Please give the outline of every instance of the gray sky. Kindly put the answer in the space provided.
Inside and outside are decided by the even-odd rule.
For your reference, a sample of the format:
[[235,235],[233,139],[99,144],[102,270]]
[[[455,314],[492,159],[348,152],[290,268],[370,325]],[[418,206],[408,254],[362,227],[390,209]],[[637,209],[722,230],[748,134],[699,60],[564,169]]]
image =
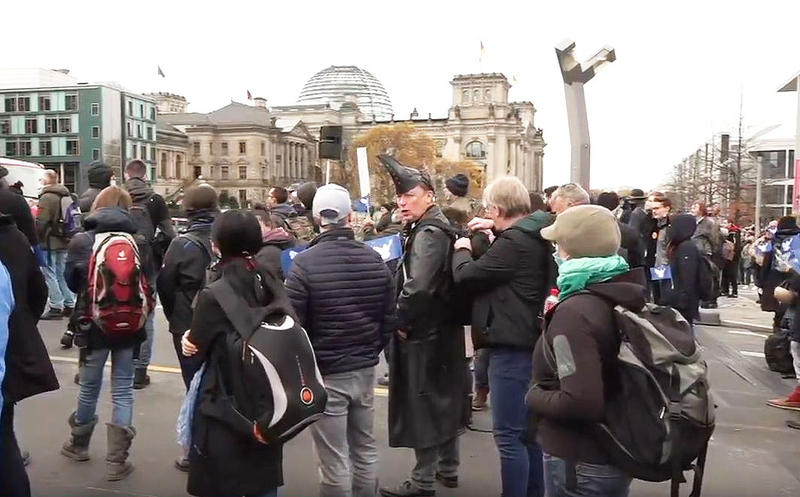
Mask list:
[[[3,38],[7,41],[2,67],[64,67],[85,81],[118,81],[135,92],[170,91],[186,95],[193,111],[208,111],[227,104],[232,98],[245,103],[247,90],[275,105],[294,103],[305,81],[327,65],[357,65],[373,73],[387,87],[397,116],[407,116],[415,106],[422,115],[444,116],[451,103],[450,80],[454,74],[497,71],[517,80],[509,95],[512,100],[531,100],[538,110],[535,124],[545,131],[545,185],[568,181],[569,147],[563,88],[553,47],[564,38],[574,38],[582,60],[607,43],[616,49],[618,60],[604,69],[586,88],[592,145],[592,187],[656,186],[663,182],[672,164],[691,153],[716,131],[734,130],[742,95],[746,125],[753,133],[770,124],[784,124],[774,135],[794,136],[796,95],[775,91],[800,69],[800,1],[739,2],[707,0],[661,2],[578,0],[566,2],[505,1],[305,2],[247,2],[228,0],[205,8],[201,2],[144,1],[56,3],[34,9],[48,15],[35,15],[29,2],[6,2],[2,10],[3,22]],[[164,70],[167,79],[156,77],[157,64]],[[481,40],[487,52],[479,65]]]

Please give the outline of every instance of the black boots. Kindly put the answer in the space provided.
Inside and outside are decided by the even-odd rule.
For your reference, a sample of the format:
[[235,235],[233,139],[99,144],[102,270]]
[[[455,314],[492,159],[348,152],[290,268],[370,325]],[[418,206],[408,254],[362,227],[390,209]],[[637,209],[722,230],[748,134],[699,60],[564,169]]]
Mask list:
[[133,388],[138,390],[144,388],[150,384],[150,378],[147,374],[147,368],[136,368],[134,373],[134,377]]
[[121,426],[107,423],[107,458],[106,456],[107,469],[106,479],[109,481],[118,481],[124,479],[134,470],[134,466],[127,460],[129,454],[128,451],[136,434],[135,429],[131,426]]
[[62,336],[60,340],[60,344],[62,345],[62,348],[67,349],[71,348],[73,345],[73,339],[74,335],[72,331],[71,330],[67,330]]
[[61,454],[75,461],[89,461],[88,449],[91,437],[95,426],[97,422],[97,416],[89,423],[81,425],[77,424],[75,418],[76,413],[74,411],[68,419],[68,423],[71,429],[70,440],[64,443],[61,450]]

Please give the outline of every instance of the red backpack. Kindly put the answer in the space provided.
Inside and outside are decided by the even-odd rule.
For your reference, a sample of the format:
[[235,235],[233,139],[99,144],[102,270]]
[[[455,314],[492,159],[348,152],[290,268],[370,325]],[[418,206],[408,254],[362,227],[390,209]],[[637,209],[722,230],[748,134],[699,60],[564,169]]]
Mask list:
[[149,314],[153,309],[154,301],[144,271],[140,254],[133,236],[127,233],[112,232],[97,234],[94,241],[93,250],[89,265],[87,294],[88,298],[87,315],[106,335],[119,337],[136,333],[142,329]]

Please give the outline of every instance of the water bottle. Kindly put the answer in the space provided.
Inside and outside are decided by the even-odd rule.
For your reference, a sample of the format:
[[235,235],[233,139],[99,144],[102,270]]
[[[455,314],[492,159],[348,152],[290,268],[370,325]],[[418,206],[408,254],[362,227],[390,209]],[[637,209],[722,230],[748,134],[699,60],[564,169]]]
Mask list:
[[550,295],[546,299],[544,303],[544,315],[546,316],[556,305],[559,301],[559,291],[556,287],[550,290]]

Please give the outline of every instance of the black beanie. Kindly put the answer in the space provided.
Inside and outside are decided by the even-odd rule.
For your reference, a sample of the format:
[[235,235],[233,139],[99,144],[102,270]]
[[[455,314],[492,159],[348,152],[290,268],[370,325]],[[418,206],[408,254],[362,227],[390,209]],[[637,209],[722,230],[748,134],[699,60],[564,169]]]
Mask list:
[[469,184],[469,180],[467,176],[463,174],[459,173],[453,177],[446,180],[445,184],[447,188],[452,194],[460,197],[464,197],[468,194]]
[[797,229],[798,227],[796,218],[793,216],[784,216],[779,219],[778,222],[777,230],[782,230]]
[[87,173],[89,185],[94,188],[100,188],[100,189],[108,187],[111,179],[114,174],[112,168],[101,162],[93,162],[90,166]]

